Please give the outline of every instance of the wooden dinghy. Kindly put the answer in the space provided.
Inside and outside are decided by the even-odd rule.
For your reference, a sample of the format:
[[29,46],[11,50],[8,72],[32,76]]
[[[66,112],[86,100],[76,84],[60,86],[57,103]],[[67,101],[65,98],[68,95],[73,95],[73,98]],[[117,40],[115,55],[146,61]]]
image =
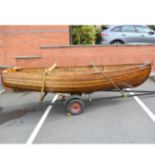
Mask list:
[[35,91],[41,91],[59,93],[68,93],[73,94],[90,93],[96,91],[118,89],[128,88],[131,87],[135,87],[143,83],[148,77],[150,73],[151,69],[152,63],[148,62],[149,63],[133,64],[111,65],[96,66],[94,65],[75,67],[62,67],[54,65],[52,68],[11,68],[7,69],[2,72],[2,79],[3,83],[6,87],[10,87],[15,89]]

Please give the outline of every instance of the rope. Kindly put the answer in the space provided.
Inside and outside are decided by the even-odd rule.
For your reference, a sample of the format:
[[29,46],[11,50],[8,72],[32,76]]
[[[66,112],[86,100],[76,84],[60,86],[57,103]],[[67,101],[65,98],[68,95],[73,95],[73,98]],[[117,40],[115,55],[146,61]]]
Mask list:
[[57,65],[56,63],[54,64],[50,67],[49,68],[44,70],[42,78],[42,83],[41,90],[40,99],[40,103],[42,103],[43,99],[46,95],[45,94],[48,94],[46,93],[44,94],[45,87],[45,82],[46,78],[45,78],[47,74],[49,74],[54,70]]
[[[118,90],[119,90],[119,92],[123,95],[121,96],[127,97],[127,95],[114,83],[108,76],[103,73],[105,72],[101,72],[104,77]],[[96,72],[100,72],[99,71],[96,66],[92,63],[93,66],[96,71]]]

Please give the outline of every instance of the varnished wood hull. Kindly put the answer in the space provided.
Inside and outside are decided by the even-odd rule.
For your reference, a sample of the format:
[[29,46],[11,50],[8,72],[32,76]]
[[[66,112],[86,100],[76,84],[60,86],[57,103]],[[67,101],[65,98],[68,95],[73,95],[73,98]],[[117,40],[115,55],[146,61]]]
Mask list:
[[[117,89],[110,81],[111,81],[121,89],[126,88],[139,86],[141,84],[147,79],[150,73],[152,64],[150,63],[145,63],[143,64],[130,64],[102,66],[98,66],[94,67],[92,66],[70,67],[57,67],[49,74],[45,74],[45,86],[44,91],[48,92],[71,93],[88,93],[96,91]],[[3,83],[6,87],[10,87],[15,89],[35,91],[41,91],[43,80],[43,75],[45,68],[23,68],[15,70],[13,69],[4,70],[2,73],[2,79]]]

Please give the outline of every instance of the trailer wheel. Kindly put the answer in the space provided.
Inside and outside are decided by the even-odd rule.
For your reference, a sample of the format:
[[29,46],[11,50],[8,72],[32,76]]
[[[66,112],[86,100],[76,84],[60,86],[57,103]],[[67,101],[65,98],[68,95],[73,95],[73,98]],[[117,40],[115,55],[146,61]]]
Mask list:
[[85,107],[84,102],[82,100],[78,99],[74,99],[70,100],[67,104],[67,112],[68,112],[73,115],[78,115],[82,113],[84,111]]
[[72,100],[75,99],[79,99],[80,101],[81,97],[82,96],[76,95],[72,95],[70,96],[63,102],[65,106],[66,105]]

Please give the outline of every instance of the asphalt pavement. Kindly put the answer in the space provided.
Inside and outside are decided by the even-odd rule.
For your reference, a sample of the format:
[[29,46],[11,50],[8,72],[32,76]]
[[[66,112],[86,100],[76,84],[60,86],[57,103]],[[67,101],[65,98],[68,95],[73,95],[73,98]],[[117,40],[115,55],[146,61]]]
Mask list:
[[[137,102],[134,98],[106,99],[102,99],[100,98],[116,95],[119,93],[100,92],[96,92],[91,95],[92,99],[92,103],[88,101],[88,96],[84,94],[83,99],[86,105],[86,109],[84,113],[80,115],[76,116],[68,116],[66,113],[65,107],[62,102],[58,100],[43,123],[34,140],[33,143],[38,144],[106,144],[123,144],[130,143],[132,144],[155,143],[155,123],[148,114]],[[53,96],[53,94],[49,94],[45,99],[44,104],[38,104],[40,93],[32,92],[8,92],[0,95],[0,143],[12,143],[26,144],[30,136],[48,107]],[[151,112],[155,118],[155,95],[150,96],[146,96],[138,97]],[[148,79],[145,83],[136,89],[145,90],[155,90],[155,84],[152,80]]]
[[0,77],[0,91],[4,90],[3,89],[2,85],[1,76]]

